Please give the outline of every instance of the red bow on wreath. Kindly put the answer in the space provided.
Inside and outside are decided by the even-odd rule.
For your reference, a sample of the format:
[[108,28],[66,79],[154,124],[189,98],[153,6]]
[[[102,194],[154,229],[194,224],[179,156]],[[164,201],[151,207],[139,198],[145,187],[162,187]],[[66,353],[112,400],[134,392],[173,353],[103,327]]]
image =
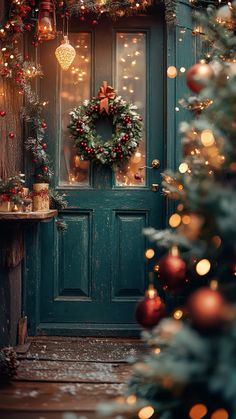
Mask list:
[[116,97],[116,93],[114,89],[110,86],[109,87],[106,81],[103,81],[102,85],[99,90],[98,94],[98,98],[100,101],[100,113],[102,113],[103,109],[107,114],[109,113],[109,109],[108,104],[109,99],[113,99]]

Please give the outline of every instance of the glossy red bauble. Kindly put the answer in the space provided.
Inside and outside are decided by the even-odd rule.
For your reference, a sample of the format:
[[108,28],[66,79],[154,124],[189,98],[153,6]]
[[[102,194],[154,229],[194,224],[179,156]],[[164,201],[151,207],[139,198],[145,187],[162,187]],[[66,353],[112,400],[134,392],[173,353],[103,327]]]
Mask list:
[[14,136],[14,132],[11,131],[9,134],[9,138],[12,139],[13,139],[15,135]]
[[42,120],[41,127],[44,129],[46,129],[47,126],[45,122],[43,121]]
[[1,111],[0,114],[1,117],[3,117],[7,114],[6,113],[5,111]]
[[188,86],[192,91],[196,93],[200,93],[207,83],[213,76],[214,72],[212,68],[209,64],[203,63],[197,63],[192,66],[189,69],[186,74],[186,81]]
[[151,296],[147,295],[138,303],[136,310],[136,319],[139,324],[145,328],[151,328],[158,324],[161,319],[165,317],[166,313],[165,309],[165,305],[162,301],[158,295]]
[[186,278],[186,265],[183,259],[178,255],[167,254],[161,258],[158,264],[159,266],[159,277],[160,283],[164,290],[176,291],[180,289],[184,286]]
[[223,318],[224,308],[226,307],[226,303],[222,295],[217,291],[206,287],[202,287],[193,293],[189,299],[187,306],[190,317],[194,325],[201,328],[215,328],[221,325],[224,319]]

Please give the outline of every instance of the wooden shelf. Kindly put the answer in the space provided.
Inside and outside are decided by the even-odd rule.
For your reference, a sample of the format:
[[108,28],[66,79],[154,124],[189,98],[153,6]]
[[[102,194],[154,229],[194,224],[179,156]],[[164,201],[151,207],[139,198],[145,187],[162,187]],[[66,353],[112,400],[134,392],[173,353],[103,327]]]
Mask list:
[[48,220],[56,216],[57,216],[58,212],[57,210],[50,210],[48,211],[44,211],[40,212],[34,211],[36,212],[0,212],[0,221],[41,221]]

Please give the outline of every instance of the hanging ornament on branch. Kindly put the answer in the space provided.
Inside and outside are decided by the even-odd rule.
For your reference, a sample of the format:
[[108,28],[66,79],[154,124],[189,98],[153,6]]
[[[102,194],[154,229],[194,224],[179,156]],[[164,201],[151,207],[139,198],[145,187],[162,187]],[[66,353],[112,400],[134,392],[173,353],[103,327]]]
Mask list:
[[164,290],[174,291],[178,291],[184,286],[186,279],[186,265],[183,259],[180,257],[178,249],[176,246],[173,246],[168,254],[164,255],[160,260],[158,266],[159,264],[159,277],[160,283]]
[[166,314],[165,305],[164,303],[158,295],[156,290],[152,284],[148,284],[150,285],[146,291],[145,296],[138,304],[136,310],[136,319],[138,323],[142,326],[146,328],[151,328],[158,324],[161,319],[164,318]]
[[201,91],[207,84],[212,78],[214,76],[214,72],[212,68],[209,64],[204,63],[206,62],[201,62],[193,65],[189,68],[186,74],[186,82],[188,86],[192,91],[196,93],[200,93]]
[[220,292],[207,287],[203,287],[194,292],[191,296],[188,302],[188,310],[190,318],[194,325],[200,328],[204,328],[209,329],[219,328],[224,322],[226,320],[227,314],[229,311],[229,306]]

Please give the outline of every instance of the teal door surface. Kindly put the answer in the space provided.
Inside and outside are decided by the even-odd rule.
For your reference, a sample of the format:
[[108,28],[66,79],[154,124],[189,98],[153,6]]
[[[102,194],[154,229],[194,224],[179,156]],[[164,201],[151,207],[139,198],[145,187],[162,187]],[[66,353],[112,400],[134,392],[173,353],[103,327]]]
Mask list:
[[[75,19],[70,25],[70,40],[77,52],[76,60],[67,72],[61,72],[57,65],[54,52],[59,41],[44,42],[40,50],[40,61],[44,69],[44,77],[41,83],[41,97],[49,101],[48,112],[45,116],[48,128],[48,148],[54,159],[55,173],[55,189],[66,193],[69,207],[58,215],[67,223],[68,228],[64,235],[58,232],[53,221],[41,225],[38,233],[37,266],[28,276],[27,314],[31,317],[32,311],[36,312],[34,319],[36,333],[59,334],[109,335],[134,334],[138,329],[134,314],[135,306],[144,293],[148,276],[148,265],[144,258],[146,242],[142,229],[150,225],[160,229],[163,225],[163,204],[161,191],[153,191],[152,184],[160,184],[160,174],[164,166],[164,70],[163,22],[161,17],[153,15],[124,18],[114,22],[105,17],[93,26]],[[144,121],[143,142],[131,160],[114,172],[108,167],[83,162],[76,154],[67,128],[69,111],[83,100],[96,96],[103,79],[111,84],[124,99],[135,103]],[[96,129],[106,139],[113,132],[108,119],[102,118]],[[159,159],[162,166],[158,169],[142,169],[140,180],[135,175],[142,166],[151,166],[152,159]],[[36,255],[31,254],[31,263]],[[38,296],[31,297],[36,292]]]

